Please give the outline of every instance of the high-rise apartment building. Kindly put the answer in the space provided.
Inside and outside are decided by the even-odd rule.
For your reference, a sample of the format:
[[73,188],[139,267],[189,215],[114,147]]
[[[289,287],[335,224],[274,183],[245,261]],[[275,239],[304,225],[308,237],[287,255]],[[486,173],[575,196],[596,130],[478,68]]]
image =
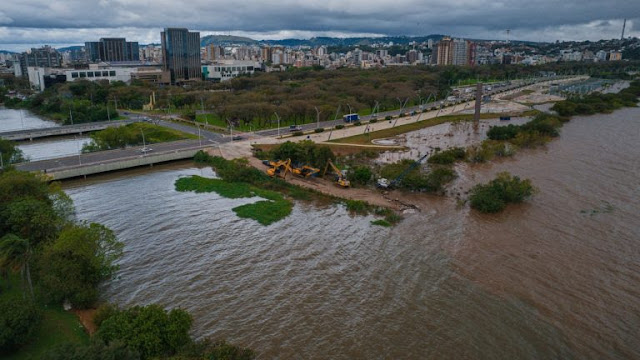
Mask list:
[[62,55],[56,50],[49,46],[44,46],[40,48],[33,48],[28,52],[23,53],[18,56],[19,64],[19,73],[17,68],[16,71],[16,75],[25,77],[28,76],[28,67],[44,67],[53,68],[62,66]]
[[444,37],[437,45],[437,50],[433,50],[437,54],[436,61],[437,65],[474,65],[476,60],[476,49],[475,44],[467,40],[461,39],[452,39],[448,37]]
[[206,60],[210,61],[214,61],[224,59],[224,48],[221,47],[214,44],[210,44],[205,47],[206,53]]
[[452,56],[452,52],[453,42],[451,38],[447,37],[443,37],[441,41],[438,43],[437,50],[437,65],[451,65],[453,61]]
[[85,42],[85,50],[88,62],[98,62],[139,61],[139,46],[138,42],[127,42],[125,38],[102,38],[96,42]]
[[454,39],[452,43],[451,49],[452,53],[451,59],[452,59],[451,65],[468,65],[468,48],[467,41],[460,39]]
[[188,81],[197,81],[201,80],[202,75],[200,56],[200,32],[190,32],[185,28],[165,28],[161,35],[163,59],[164,62],[163,67],[165,71],[169,71],[171,75],[171,82],[176,83]]

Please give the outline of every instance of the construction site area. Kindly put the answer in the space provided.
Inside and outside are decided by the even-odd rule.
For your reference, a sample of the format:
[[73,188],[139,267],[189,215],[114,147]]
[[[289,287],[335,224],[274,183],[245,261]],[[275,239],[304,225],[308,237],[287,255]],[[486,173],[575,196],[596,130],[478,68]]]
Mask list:
[[[476,112],[473,101],[462,102],[446,107],[378,121],[372,120],[365,124],[347,124],[323,130],[269,137],[263,137],[244,134],[247,138],[207,150],[209,154],[231,160],[241,158],[247,159],[249,164],[273,177],[279,177],[293,184],[314,190],[338,198],[364,201],[372,205],[386,207],[402,212],[419,211],[424,206],[422,200],[432,196],[451,195],[452,201],[456,201],[469,189],[458,188],[453,182],[457,173],[452,165],[458,160],[483,151],[487,141],[487,131],[493,126],[520,125],[529,122],[538,112],[533,105],[563,100],[560,96],[550,94],[550,87],[584,80],[582,76],[574,78],[541,82],[501,93],[480,102]],[[324,162],[314,164],[302,161],[305,156],[296,156],[296,152],[311,152],[318,148],[325,148],[330,150]],[[281,157],[283,144],[303,144],[307,150],[295,149],[289,152],[295,156]],[[507,146],[508,157],[516,150]],[[453,155],[454,161],[439,160]]]

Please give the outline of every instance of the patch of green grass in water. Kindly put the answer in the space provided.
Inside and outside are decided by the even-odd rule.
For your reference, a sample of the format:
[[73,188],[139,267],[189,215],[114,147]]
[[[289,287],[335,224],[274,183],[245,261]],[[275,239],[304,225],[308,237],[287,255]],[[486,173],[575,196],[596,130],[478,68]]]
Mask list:
[[292,203],[277,192],[258,188],[249,184],[240,182],[230,183],[220,179],[210,179],[195,175],[190,177],[184,177],[176,180],[175,186],[177,191],[193,191],[197,193],[210,192],[215,192],[224,197],[233,199],[242,198],[247,198],[256,196],[268,199],[251,204],[242,205],[232,209],[239,217],[253,219],[266,226],[278,221],[288,216],[292,210]]
[[380,220],[371,221],[372,226],[373,225],[376,225],[386,227],[391,227],[392,225],[392,224],[385,220],[379,219]]

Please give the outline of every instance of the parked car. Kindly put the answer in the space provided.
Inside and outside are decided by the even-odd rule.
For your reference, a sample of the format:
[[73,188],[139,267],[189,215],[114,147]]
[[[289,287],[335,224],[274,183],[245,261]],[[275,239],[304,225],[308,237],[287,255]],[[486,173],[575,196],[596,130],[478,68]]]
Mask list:
[[302,126],[298,125],[290,125],[289,127],[289,131],[293,132],[296,131],[300,131],[302,130]]
[[147,153],[153,151],[153,149],[149,147],[144,147],[140,149],[140,152],[145,153]]

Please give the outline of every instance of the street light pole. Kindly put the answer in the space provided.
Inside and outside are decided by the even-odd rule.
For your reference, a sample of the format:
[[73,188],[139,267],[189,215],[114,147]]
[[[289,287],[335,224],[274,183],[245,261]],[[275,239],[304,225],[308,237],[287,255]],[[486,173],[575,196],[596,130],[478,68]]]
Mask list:
[[75,142],[76,142],[76,146],[78,150],[78,155],[79,165],[82,165],[81,158],[81,152],[79,144],[79,140],[78,140],[77,136],[74,136]]
[[319,128],[319,118],[320,112],[317,107],[314,106],[314,108],[317,114],[317,128]]
[[198,123],[197,125],[198,131],[199,145],[202,146],[201,133],[200,125]]
[[277,135],[279,139],[280,137],[280,118],[278,114],[276,113],[278,112],[274,112],[275,116],[276,114],[277,120]]

